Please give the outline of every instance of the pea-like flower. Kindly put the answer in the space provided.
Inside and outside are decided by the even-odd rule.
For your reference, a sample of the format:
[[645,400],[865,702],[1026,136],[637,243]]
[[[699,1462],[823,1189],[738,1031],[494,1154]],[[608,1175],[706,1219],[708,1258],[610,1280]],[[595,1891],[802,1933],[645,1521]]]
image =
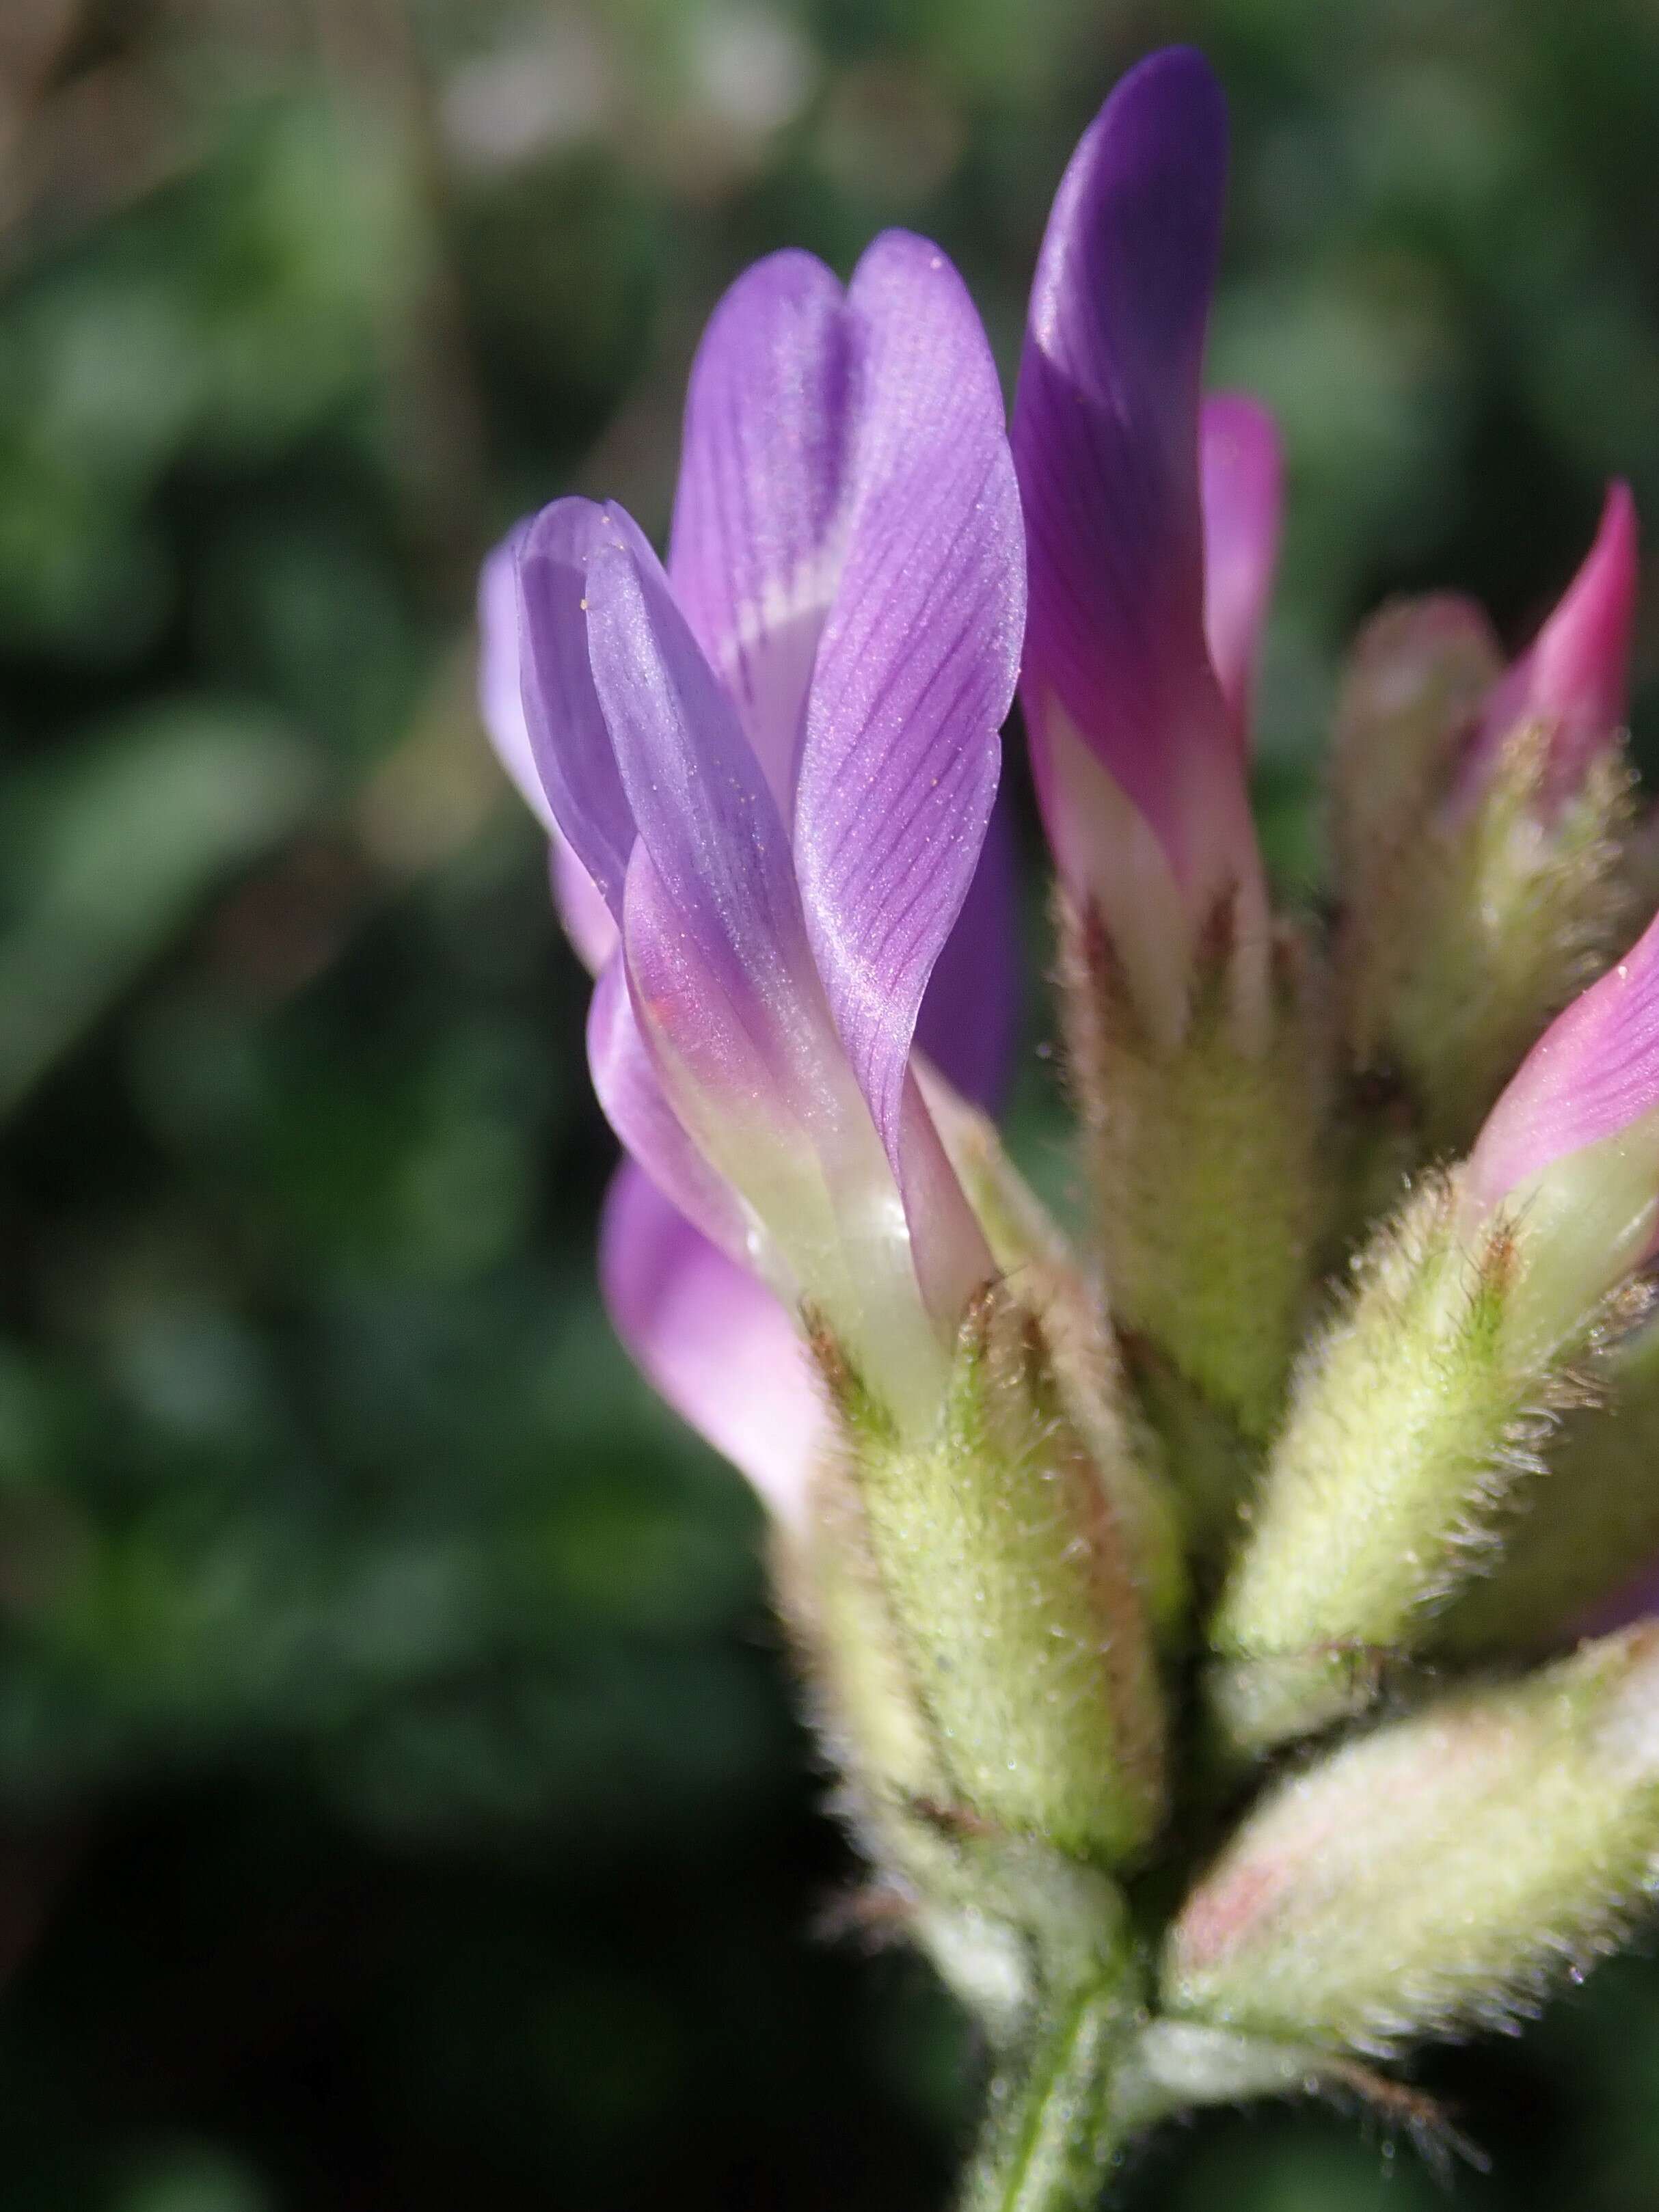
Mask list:
[[[487,581],[486,704],[516,664],[523,721],[497,705],[490,720],[558,832],[555,864],[575,939],[603,960],[589,1030],[595,1086],[623,1143],[665,1199],[736,1266],[756,1271],[791,1310],[808,1301],[896,1412],[927,1419],[950,1344],[972,1290],[992,1272],[981,1236],[945,1158],[908,1063],[923,994],[969,896],[988,830],[1024,614],[1020,526],[994,369],[974,310],[945,256],[921,239],[890,233],[869,250],[847,292],[810,256],[780,253],[740,278],[714,314],[694,368],[668,570],[617,507],[563,499],[523,526]],[[996,986],[1012,975],[992,885],[986,995],[963,1030],[969,1072],[994,1060],[1008,1020]],[[624,1245],[646,1216],[639,1203],[612,1210],[608,1279],[635,1281]],[[501,599],[511,557],[517,644],[507,642]],[[619,1300],[637,1345],[641,1308]]]

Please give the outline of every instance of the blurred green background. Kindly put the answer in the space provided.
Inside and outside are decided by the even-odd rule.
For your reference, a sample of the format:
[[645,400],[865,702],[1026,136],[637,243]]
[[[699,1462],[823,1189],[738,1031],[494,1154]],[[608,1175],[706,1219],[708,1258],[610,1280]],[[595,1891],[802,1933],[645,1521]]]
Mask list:
[[[635,1382],[596,1307],[590,1245],[611,1146],[585,1088],[581,981],[549,916],[538,838],[495,773],[471,706],[470,589],[478,554],[516,514],[568,488],[614,493],[661,530],[689,351],[719,288],[758,252],[801,242],[844,269],[881,224],[926,228],[959,258],[1010,366],[1036,237],[1068,146],[1122,67],[1171,35],[1204,43],[1231,91],[1237,154],[1212,372],[1268,396],[1288,435],[1293,501],[1261,714],[1262,811],[1281,869],[1311,882],[1316,753],[1343,635],[1388,590],[1443,582],[1479,592],[1521,636],[1580,557],[1612,471],[1659,516],[1659,13],[1649,0],[0,0],[0,2205],[23,2212],[395,2212],[924,2207],[939,2201],[975,2100],[976,2055],[918,1968],[818,1933],[853,1877],[768,1624],[755,1507]],[[1659,2201],[1659,1972],[1611,1967],[1522,2041],[1436,2057],[1423,2070],[1493,2161],[1456,2179],[1462,2204],[1647,2212]],[[1413,2151],[1331,2116],[1273,2112],[1206,2120],[1139,2156],[1122,2202],[1177,2212],[1412,2212],[1443,2200]],[[1018,1140],[1049,1188],[1066,1188],[1035,981]]]

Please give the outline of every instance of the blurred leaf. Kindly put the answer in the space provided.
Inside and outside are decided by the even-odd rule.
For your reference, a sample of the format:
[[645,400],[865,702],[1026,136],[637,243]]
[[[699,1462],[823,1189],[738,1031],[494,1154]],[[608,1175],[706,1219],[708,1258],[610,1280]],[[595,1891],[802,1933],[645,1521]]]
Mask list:
[[13,776],[5,791],[0,834],[6,921],[0,931],[0,1113],[10,1109],[119,999],[121,994],[189,921],[212,888],[292,831],[315,792],[316,778],[307,752],[283,726],[248,710],[199,700],[149,708],[77,745],[70,757]]

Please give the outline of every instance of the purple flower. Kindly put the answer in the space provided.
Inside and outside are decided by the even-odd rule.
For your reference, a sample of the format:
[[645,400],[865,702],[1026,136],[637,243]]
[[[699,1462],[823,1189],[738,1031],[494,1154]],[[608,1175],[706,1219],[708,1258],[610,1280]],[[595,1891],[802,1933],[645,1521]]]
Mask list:
[[1200,441],[1200,380],[1206,325],[1218,257],[1227,141],[1221,90],[1200,55],[1180,48],[1154,55],[1122,79],[1079,145],[1057,194],[1038,262],[1014,415],[1013,444],[1027,527],[1030,616],[1020,690],[1045,821],[1062,876],[1077,899],[1097,907],[1156,1030],[1179,1033],[1192,947],[1221,908],[1243,939],[1261,939],[1266,902],[1245,783],[1248,695],[1279,526],[1279,461],[1271,422],[1249,401],[1212,401]]
[[[614,935],[590,1018],[590,1057],[601,1103],[656,1190],[730,1262],[757,1267],[791,1308],[807,1299],[900,1414],[921,1412],[969,1293],[990,1269],[981,1236],[947,1165],[908,1064],[923,994],[965,908],[981,930],[1005,923],[1006,874],[973,888],[997,786],[999,727],[1011,696],[1024,612],[1020,524],[994,372],[971,305],[945,257],[921,240],[889,233],[866,252],[847,292],[810,256],[781,253],[751,269],[718,307],[694,365],[668,573],[620,508],[561,500],[522,528],[485,571],[481,696],[504,761],[574,859],[558,865],[566,912],[595,889]],[[707,1246],[668,1236],[641,1200],[615,1196],[605,1239],[612,1307],[647,1370],[697,1419],[663,1315],[683,1311],[663,1282],[710,1269]],[[994,994],[964,1027],[963,1065],[995,1058],[1007,1017]],[[578,911],[571,933],[592,955],[606,955],[605,928]],[[509,557],[516,577],[516,624],[507,622],[502,580]]]

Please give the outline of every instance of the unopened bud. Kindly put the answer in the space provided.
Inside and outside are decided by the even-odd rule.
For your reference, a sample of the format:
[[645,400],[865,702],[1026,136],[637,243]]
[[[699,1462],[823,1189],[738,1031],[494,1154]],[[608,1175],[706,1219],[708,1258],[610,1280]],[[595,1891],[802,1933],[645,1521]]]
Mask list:
[[1518,1686],[1466,1693],[1364,1736],[1273,1790],[1189,1897],[1166,1942],[1162,1977],[1163,2007],[1177,2016],[1284,2040],[1385,2056],[1414,2038],[1511,2021],[1564,1974],[1577,1975],[1624,1933],[1659,1873],[1659,1632],[1647,1626],[1600,1643]]
[[1237,1749],[1259,1749],[1367,1702],[1390,1655],[1422,1649],[1432,1614],[1492,1550],[1502,1509],[1559,1413],[1583,1397],[1583,1359],[1628,1325],[1645,1304],[1638,1277],[1659,1235],[1659,921],[1632,951],[1555,1021],[1507,1087],[1462,1168],[1427,1182],[1374,1243],[1355,1293],[1305,1364],[1212,1627],[1212,1644],[1224,1660],[1210,1686],[1223,1736]]
[[1344,899],[1340,958],[1345,1027],[1356,1066],[1402,1084],[1414,1121],[1418,1156],[1464,1147],[1534,1037],[1615,951],[1630,916],[1630,878],[1622,856],[1632,785],[1623,737],[1636,580],[1635,518],[1627,490],[1613,487],[1596,542],[1579,575],[1526,655],[1500,675],[1488,626],[1466,602],[1436,599],[1389,611],[1362,639],[1340,715],[1334,830]]
[[1369,1253],[1351,1303],[1333,1321],[1304,1370],[1211,1628],[1211,1646],[1221,1659],[1208,1680],[1212,1711],[1225,1740],[1237,1751],[1255,1753],[1370,1704],[1391,1660],[1421,1648],[1438,1607],[1491,1553],[1490,1527],[1511,1486],[1537,1466],[1536,1446],[1555,1412],[1583,1394],[1572,1358],[1589,1348],[1595,1312],[1581,1313],[1572,1341],[1541,1340],[1530,1323],[1528,1243],[1505,1214],[1471,1225],[1462,1184],[1453,1177],[1428,1180]]

